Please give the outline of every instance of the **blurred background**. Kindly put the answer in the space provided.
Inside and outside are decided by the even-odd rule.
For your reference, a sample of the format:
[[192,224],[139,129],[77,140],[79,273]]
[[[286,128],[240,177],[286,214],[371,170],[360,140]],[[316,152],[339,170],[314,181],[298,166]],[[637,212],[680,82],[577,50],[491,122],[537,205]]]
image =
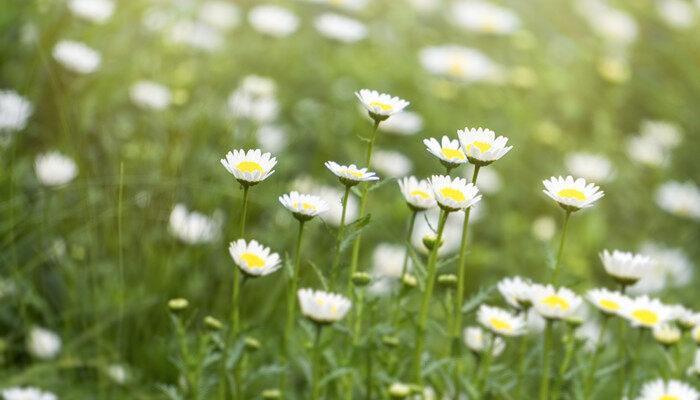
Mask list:
[[[292,188],[324,196],[335,207],[308,228],[303,257],[323,271],[330,261],[342,187],[323,166],[325,160],[360,164],[371,125],[352,92],[367,87],[410,100],[410,110],[383,123],[371,167],[387,182],[370,193],[371,224],[365,232],[360,267],[376,275],[398,276],[409,212],[392,178],[413,174],[422,178],[444,170],[421,143],[427,137],[455,136],[458,128],[483,126],[507,137],[514,148],[505,158],[480,172],[479,186],[485,194],[472,225],[468,294],[514,274],[542,280],[552,259],[563,214],[541,191],[543,178],[571,174],[597,182],[607,195],[592,209],[580,213],[571,221],[564,263],[568,285],[580,290],[607,282],[597,254],[606,248],[645,252],[657,258],[656,271],[631,290],[700,308],[695,267],[700,256],[700,134],[700,3],[684,0],[527,0],[374,0],[229,1],[225,0],[3,0],[0,28],[0,386],[39,385],[65,398],[160,398],[158,385],[177,381],[166,302],[175,296],[189,299],[195,326],[207,313],[223,319],[228,315],[233,265],[226,246],[237,235],[241,190],[219,161],[230,149],[262,148],[278,158],[275,175],[252,190],[248,234],[284,256],[292,252],[297,224],[276,198]],[[246,284],[243,310],[251,334],[271,343],[282,324],[285,279],[275,274]],[[461,224],[456,214],[446,228],[445,255],[458,249]],[[421,216],[414,239],[417,249],[430,228]],[[266,387],[265,368],[253,375],[251,386]],[[319,284],[311,268],[304,271],[302,286]],[[358,199],[350,198],[350,217],[356,218]],[[274,356],[268,351],[258,356],[261,364]],[[452,175],[471,176],[463,167]],[[454,260],[440,272],[454,271]]]

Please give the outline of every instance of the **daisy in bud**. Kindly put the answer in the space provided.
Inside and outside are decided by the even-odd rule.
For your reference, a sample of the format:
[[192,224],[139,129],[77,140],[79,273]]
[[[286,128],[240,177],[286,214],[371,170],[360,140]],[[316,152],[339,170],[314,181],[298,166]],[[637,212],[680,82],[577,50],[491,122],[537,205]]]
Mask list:
[[430,179],[430,184],[437,202],[442,209],[448,212],[452,212],[469,208],[481,200],[481,196],[477,187],[471,183],[467,183],[466,179],[460,178],[453,178],[446,176],[433,175]]
[[311,320],[319,324],[329,324],[343,319],[351,307],[351,301],[343,296],[337,294],[305,288],[299,290],[297,293],[302,314]]
[[693,328],[697,325],[698,321],[699,315],[693,311],[683,306],[683,305],[678,304],[671,306],[673,315],[672,318],[673,320],[677,321],[678,325],[684,330],[689,330]]
[[[471,326],[464,329],[463,336],[465,345],[475,354],[480,355],[484,352],[491,346],[492,346],[492,356],[497,357],[505,350],[505,341],[500,336],[486,335],[482,328],[477,326]],[[491,343],[492,340],[495,340],[492,345]]]
[[433,207],[437,204],[434,197],[428,181],[426,180],[418,180],[415,176],[411,176],[398,180],[398,184],[408,206],[414,211],[423,211]]
[[244,239],[240,239],[229,244],[229,252],[234,261],[245,275],[251,277],[255,277],[267,275],[273,273],[281,267],[280,258],[277,253],[271,253],[269,248],[264,246],[253,240],[247,243]]
[[601,260],[607,273],[621,285],[626,286],[634,284],[650,270],[653,262],[650,257],[639,254],[614,250],[612,253],[605,249],[600,255]]
[[466,128],[463,130],[458,130],[458,135],[462,148],[470,163],[480,166],[486,166],[499,159],[511,150],[513,146],[506,146],[508,139],[503,136],[496,137],[495,132],[491,130],[482,128]]
[[449,171],[467,162],[467,159],[459,144],[458,140],[452,140],[447,136],[443,136],[441,142],[439,142],[434,138],[424,139],[423,142],[427,147],[427,151],[434,155],[445,167]]
[[292,191],[292,192],[279,197],[280,203],[287,209],[292,212],[296,219],[306,221],[328,210],[329,206],[324,200],[317,196],[301,194],[296,191]]
[[619,313],[628,320],[633,326],[638,327],[654,328],[672,319],[672,313],[671,308],[663,304],[657,299],[650,298],[647,296],[640,296],[626,303]]
[[528,309],[532,304],[531,296],[532,292],[532,284],[528,281],[518,276],[510,278],[504,278],[498,283],[497,288],[500,293],[509,305],[517,309]]
[[677,343],[681,339],[682,333],[680,329],[673,325],[669,324],[662,324],[654,327],[652,331],[654,339],[658,342],[665,346],[670,346]]
[[700,397],[700,393],[691,386],[683,382],[676,380],[671,380],[657,379],[657,380],[645,383],[642,388],[640,395],[636,400],[698,400]]
[[573,317],[576,313],[578,308],[582,302],[581,298],[568,288],[562,287],[557,289],[550,285],[545,286],[539,286],[534,289],[532,295],[534,309],[543,317],[547,319],[567,319]]
[[409,102],[397,97],[392,97],[391,95],[367,89],[362,89],[358,92],[355,92],[355,94],[364,108],[368,111],[370,117],[374,120],[376,124],[387,119],[392,115],[400,112],[410,104]]
[[596,201],[604,196],[604,192],[600,191],[599,187],[592,183],[586,183],[585,179],[581,178],[574,180],[573,176],[561,177],[551,177],[551,178],[543,181],[545,188],[544,193],[558,203],[562,208],[568,212],[574,212],[584,208],[591,207]]
[[271,157],[270,153],[262,153],[259,149],[244,151],[243,149],[230,151],[226,154],[226,158],[221,160],[222,165],[234,176],[236,180],[244,186],[252,186],[264,180],[274,173],[273,169],[277,162],[275,157]]
[[606,315],[617,315],[624,306],[626,302],[630,301],[630,299],[619,292],[610,290],[603,288],[595,288],[597,289],[592,289],[587,292],[586,297],[588,301]]
[[523,334],[525,323],[522,317],[514,315],[507,311],[499,308],[486,305],[481,305],[478,311],[477,318],[480,323],[495,334],[501,336],[518,336]]
[[368,172],[367,168],[359,168],[353,164],[349,166],[341,165],[332,161],[328,161],[324,164],[332,173],[338,177],[341,182],[346,186],[354,186],[362,182],[378,180],[379,179],[374,172]]

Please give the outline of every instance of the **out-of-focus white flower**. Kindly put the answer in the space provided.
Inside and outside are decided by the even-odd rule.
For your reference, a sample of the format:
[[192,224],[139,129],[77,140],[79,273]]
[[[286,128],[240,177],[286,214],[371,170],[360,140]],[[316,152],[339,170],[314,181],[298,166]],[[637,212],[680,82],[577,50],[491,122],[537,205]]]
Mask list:
[[650,294],[657,293],[668,287],[675,287],[687,285],[691,281],[694,269],[694,265],[683,251],[677,248],[669,248],[653,243],[645,243],[639,252],[650,257],[652,261],[648,270],[636,284],[629,287],[629,292],[635,294]]
[[338,177],[341,183],[347,186],[353,186],[363,182],[378,180],[375,172],[368,171],[368,168],[360,168],[352,164],[348,166],[339,164],[332,161],[327,161],[324,165],[336,176]]
[[195,211],[189,212],[184,204],[176,204],[170,215],[169,222],[169,229],[170,233],[182,241],[188,244],[196,244],[212,242],[216,240],[220,237],[222,220],[220,214],[216,213],[211,217]]
[[37,156],[35,160],[35,173],[39,181],[46,186],[61,186],[67,184],[75,178],[78,172],[78,168],[75,162],[69,157],[64,155],[57,151],[51,151]]
[[4,400],[57,400],[56,395],[50,392],[43,391],[37,388],[31,387],[13,387],[2,390],[2,395]]
[[670,380],[658,379],[646,383],[642,386],[640,396],[635,400],[697,400],[700,398],[700,394],[691,386],[683,382],[676,380]]
[[631,300],[619,292],[610,290],[603,288],[590,289],[586,294],[588,301],[603,313],[611,315],[617,315],[624,307],[626,302]]
[[[373,275],[377,277],[384,277],[393,279],[397,279],[401,277],[403,266],[403,262],[406,254],[406,250],[405,246],[386,243],[380,243],[375,247],[372,256]],[[410,271],[410,258],[407,267],[407,271]]]
[[407,397],[411,392],[411,387],[405,383],[396,382],[391,384],[388,390],[388,393],[391,398],[399,399],[403,399]]
[[454,3],[452,10],[452,18],[454,23],[468,31],[474,32],[494,34],[509,34],[514,32],[519,29],[521,23],[517,14],[511,10],[494,4],[479,0],[468,0]]
[[638,29],[636,21],[628,14],[611,6],[602,0],[579,0],[577,4],[580,12],[587,21],[593,31],[604,40],[615,46],[625,47],[635,41],[638,35]]
[[[493,194],[498,192],[501,188],[502,185],[500,175],[492,168],[481,168],[479,172],[477,184],[481,192],[489,194]],[[473,176],[474,167],[470,165],[467,169],[466,176]]]
[[[313,192],[326,201],[330,208],[323,216],[325,221],[334,226],[339,226],[342,212],[342,198],[345,192],[335,187],[325,186],[318,186],[313,189]],[[351,193],[348,198],[346,213],[346,223],[350,223],[357,218],[358,210],[358,201],[354,194]]]
[[272,79],[253,75],[249,75],[244,78],[239,86],[230,96],[228,100],[228,107],[233,116],[239,118],[248,118],[260,123],[269,122],[273,120],[277,117],[279,110],[279,106],[275,96],[275,83]]
[[640,125],[640,135],[651,139],[664,149],[669,150],[678,146],[682,140],[682,133],[680,128],[673,122],[661,120],[643,120]]
[[62,344],[61,338],[54,332],[41,327],[32,327],[29,333],[27,341],[27,349],[31,355],[39,359],[45,360],[55,358],[61,350]]
[[[590,320],[587,320],[577,328],[574,334],[576,338],[581,339],[584,343],[584,349],[589,352],[593,352],[597,346],[608,341],[610,336],[609,333],[605,333],[601,339],[600,334],[601,327],[598,323]],[[598,343],[599,338],[602,342]]]
[[501,336],[518,336],[523,334],[524,332],[525,321],[520,316],[503,309],[482,304],[477,313],[477,318],[480,324],[494,333]]
[[494,82],[498,82],[502,81],[504,75],[503,68],[494,62],[484,54],[478,50],[457,45],[442,45],[444,46],[427,47],[420,50],[419,57],[421,64],[429,73],[469,83],[481,81]]
[[573,212],[581,209],[590,207],[598,200],[604,196],[604,192],[594,183],[587,183],[585,179],[581,178],[575,179],[571,176],[564,177],[552,177],[543,181],[545,188],[543,191],[546,195],[555,201],[568,212]]
[[[505,349],[505,341],[500,336],[486,335],[482,328],[477,326],[471,326],[464,329],[463,336],[465,345],[473,352],[477,354],[480,354],[486,351],[488,347],[492,346],[492,355],[497,358]],[[490,341],[495,340],[492,345]]]
[[333,13],[324,13],[316,18],[314,22],[314,26],[321,35],[331,39],[346,43],[353,43],[364,39],[367,35],[367,27],[361,22],[352,18]]
[[556,232],[556,224],[554,220],[551,216],[540,216],[534,220],[532,226],[531,230],[533,235],[539,240],[545,242],[551,240]]
[[308,0],[310,1],[344,9],[352,11],[357,11],[363,9],[366,5],[368,0]]
[[695,17],[695,11],[692,6],[688,1],[678,0],[657,0],[656,7],[660,17],[665,23],[674,28],[683,29],[689,28],[694,25]]
[[134,104],[145,109],[160,110],[164,110],[171,104],[172,98],[172,93],[168,87],[153,81],[147,81],[139,81],[132,85],[129,91],[130,97]]
[[69,10],[75,15],[89,21],[101,24],[106,22],[112,16],[114,9],[114,3],[109,0],[70,0],[68,3]]
[[675,181],[671,181],[665,183],[659,187],[656,193],[656,202],[659,207],[665,211],[678,216],[700,220],[700,189],[692,182],[681,183]]
[[533,287],[532,283],[518,276],[512,277],[513,278],[508,277],[503,279],[497,284],[497,288],[508,304],[517,309],[525,309],[530,307],[532,303],[532,297]]
[[582,152],[577,152],[566,155],[565,164],[571,174],[582,177],[588,180],[599,182],[606,182],[610,180],[613,174],[613,168],[612,164],[608,158],[602,155]]
[[280,153],[287,145],[287,135],[285,130],[281,126],[270,124],[265,124],[260,126],[256,132],[256,135],[261,148],[265,151],[273,153]]
[[0,132],[7,131],[9,132],[23,130],[26,126],[27,122],[33,111],[33,106],[27,99],[15,92],[10,90],[0,90]]
[[675,344],[680,340],[682,336],[682,332],[679,328],[672,324],[663,324],[657,326],[653,328],[652,334],[655,340],[660,343],[667,346]]
[[648,273],[652,264],[652,259],[648,256],[615,250],[612,253],[605,249],[600,255],[601,260],[604,266],[606,273],[618,282],[624,285],[631,285],[635,283]]
[[197,21],[182,20],[175,23],[170,27],[169,34],[169,38],[173,43],[186,45],[196,49],[211,52],[218,50],[224,45],[224,39],[220,32],[203,22]]
[[130,377],[130,374],[126,366],[119,364],[110,364],[106,369],[106,373],[109,378],[115,383],[119,385],[123,385],[127,383]]
[[574,316],[577,312],[582,302],[581,298],[569,289],[564,287],[556,288],[550,285],[546,286],[537,285],[533,287],[532,294],[533,307],[542,317],[550,319],[566,319]]
[[532,333],[539,333],[543,331],[545,327],[545,323],[546,321],[534,308],[530,308],[527,313],[526,320],[527,332]]
[[292,34],[298,29],[299,23],[299,18],[292,12],[288,9],[280,6],[272,5],[261,5],[253,8],[248,14],[248,21],[255,30],[259,32],[270,36],[279,38],[288,36]]
[[231,29],[237,26],[240,22],[241,17],[239,8],[230,2],[221,0],[208,0],[203,3],[199,12],[199,19],[210,26],[217,29],[224,31]]
[[380,150],[376,150],[373,154],[371,162],[372,167],[386,177],[396,178],[404,176],[410,173],[412,168],[412,163],[410,159],[399,151]]
[[689,366],[688,374],[691,374],[700,375],[700,348],[695,351],[694,361],[693,359],[693,363],[690,368]]
[[659,146],[657,142],[651,138],[644,136],[634,136],[629,138],[627,144],[627,152],[631,159],[639,163],[652,167],[659,167],[665,165],[668,157],[667,154],[663,148]]
[[302,314],[308,318],[320,324],[327,324],[332,323],[341,319],[345,316],[351,307],[351,301],[342,295],[316,290],[306,289],[299,289],[297,293]]
[[101,55],[95,50],[82,43],[68,40],[60,40],[54,47],[52,52],[53,58],[67,69],[77,73],[88,74],[96,71],[99,67],[101,63]]
[[414,135],[423,129],[423,120],[421,116],[415,112],[409,111],[405,111],[395,115],[381,124],[380,129],[389,133],[404,135]]

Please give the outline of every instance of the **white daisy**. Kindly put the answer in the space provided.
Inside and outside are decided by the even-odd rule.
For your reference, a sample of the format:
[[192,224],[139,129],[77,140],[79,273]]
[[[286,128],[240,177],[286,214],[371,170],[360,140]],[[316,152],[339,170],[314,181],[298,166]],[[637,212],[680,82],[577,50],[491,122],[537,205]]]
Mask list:
[[671,308],[661,302],[657,299],[651,298],[647,296],[639,296],[627,302],[619,314],[628,319],[633,326],[638,327],[654,328],[668,321],[672,318],[672,313]]
[[462,147],[468,158],[470,163],[483,166],[491,163],[499,159],[511,150],[513,146],[506,146],[508,139],[503,136],[496,137],[495,132],[491,130],[482,128],[473,128],[469,129],[465,128],[464,130],[458,130],[458,136]]
[[145,109],[157,110],[158,111],[166,109],[171,104],[172,98],[172,94],[170,90],[167,86],[151,81],[147,81],[139,81],[132,85],[129,91],[130,97],[134,104]]
[[657,380],[646,383],[642,386],[640,396],[635,400],[698,400],[700,397],[700,393],[691,386],[683,382],[676,380],[671,380],[657,379]]
[[380,129],[386,132],[402,135],[414,135],[423,129],[423,119],[418,113],[410,111],[404,111],[395,115],[381,124]]
[[504,71],[503,67],[497,64],[482,52],[478,50],[457,45],[442,45],[444,46],[427,47],[420,50],[419,57],[422,66],[430,73],[434,75],[445,77],[468,83],[483,81],[497,83],[503,81]]
[[280,203],[287,209],[293,213],[295,217],[301,221],[306,221],[322,213],[326,212],[329,208],[328,204],[321,198],[317,196],[305,194],[301,194],[297,191],[293,191],[288,194],[279,197]]
[[241,17],[239,8],[230,2],[221,0],[208,0],[203,3],[199,12],[199,19],[214,28],[224,31],[231,29],[239,25]]
[[[380,243],[374,248],[372,255],[373,276],[397,279],[401,277],[403,266],[403,262],[406,254],[406,250],[405,246],[386,243]],[[407,266],[407,271],[411,271],[411,263],[409,258]]]
[[263,124],[257,129],[256,134],[258,142],[263,150],[272,153],[278,153],[283,151],[286,147],[288,142],[286,130],[281,126],[273,124]]
[[669,248],[659,244],[649,243],[645,243],[640,250],[640,253],[651,258],[652,261],[649,269],[636,284],[629,288],[630,293],[641,294],[649,294],[659,292],[666,288],[683,286],[688,284],[692,279],[695,266],[681,248]]
[[75,162],[69,157],[64,155],[57,151],[51,151],[37,156],[34,164],[36,176],[43,185],[48,186],[61,186],[67,184],[77,176],[78,168]]
[[531,229],[533,235],[539,240],[545,242],[549,241],[553,238],[555,234],[557,229],[555,220],[550,216],[540,216],[534,220]]
[[480,201],[482,197],[479,193],[478,188],[473,184],[468,182],[463,178],[455,178],[453,179],[449,176],[445,176],[433,175],[430,179],[430,185],[433,191],[436,200],[439,206],[445,210],[450,211],[455,211],[468,208]]
[[275,95],[276,85],[272,79],[253,75],[249,75],[242,80],[238,88],[235,89],[228,98],[228,108],[232,116],[236,118],[245,118],[250,119],[258,123],[264,123],[273,121],[279,115],[279,104]]
[[27,349],[30,354],[35,357],[42,360],[46,360],[55,358],[61,350],[62,346],[62,340],[56,333],[47,329],[39,327],[32,327],[28,335],[27,342]]
[[615,250],[611,253],[605,249],[600,255],[601,260],[607,273],[617,281],[624,285],[631,285],[635,283],[645,275],[650,269],[652,262],[651,258],[643,255]]
[[354,93],[362,105],[367,111],[372,119],[378,122],[386,120],[391,116],[400,112],[410,104],[409,102],[397,97],[384,93],[380,93],[374,90],[363,89]]
[[[342,199],[345,192],[335,187],[321,185],[319,186],[314,186],[313,190],[320,198],[324,199],[329,206],[329,211],[324,214],[324,221],[336,227],[340,225],[342,210]],[[357,217],[359,207],[357,198],[354,194],[350,193],[348,199],[346,209],[346,223],[350,223],[356,219]]]
[[588,301],[602,312],[611,315],[617,315],[624,307],[626,302],[630,301],[630,299],[619,292],[610,290],[603,288],[590,289],[586,294]]
[[367,168],[359,168],[353,164],[347,166],[338,164],[332,161],[327,161],[324,165],[335,175],[339,178],[342,183],[347,186],[353,186],[358,184],[361,182],[377,180],[379,179],[374,172],[368,172]]
[[261,5],[255,7],[248,12],[248,21],[253,28],[260,33],[279,38],[288,36],[294,33],[298,29],[299,23],[299,18],[292,12],[288,9],[280,6],[272,5]]
[[423,142],[427,147],[427,151],[436,156],[445,167],[450,170],[459,166],[467,162],[467,158],[466,156],[460,147],[458,139],[452,140],[447,136],[443,136],[441,142],[439,142],[434,138],[424,139]]
[[649,138],[665,150],[670,150],[678,146],[682,140],[682,133],[681,129],[677,124],[670,121],[660,120],[643,120],[640,124],[640,135]]
[[115,383],[119,385],[124,385],[129,381],[130,375],[128,368],[124,365],[120,364],[111,364],[106,367],[105,372],[108,377]]
[[8,132],[23,130],[26,126],[27,122],[33,111],[33,106],[27,99],[13,91],[9,90],[0,90],[0,134],[4,131],[10,131]]
[[379,172],[388,177],[397,178],[404,176],[410,173],[412,166],[411,159],[402,153],[397,151],[381,150],[375,150],[372,156],[371,162],[371,166]]
[[301,311],[303,315],[317,323],[326,324],[335,322],[344,318],[351,307],[351,301],[342,295],[316,290],[305,288],[297,291]]
[[171,213],[169,219],[169,232],[174,236],[183,242],[192,245],[216,241],[221,236],[222,216],[220,212],[217,212],[211,217],[195,211],[188,211],[187,207],[183,204],[176,204]]
[[567,319],[573,316],[577,313],[578,309],[582,302],[581,298],[568,288],[562,287],[555,289],[552,285],[542,286],[538,285],[533,288],[532,295],[534,309],[543,317],[549,319]]
[[605,182],[610,180],[613,175],[613,166],[609,159],[603,155],[583,152],[577,152],[566,155],[564,162],[569,172],[576,176],[580,176],[588,180],[599,182]]
[[636,22],[629,14],[608,5],[607,3],[600,0],[578,0],[579,10],[587,20],[592,30],[599,36],[611,45],[624,48],[636,40],[638,33],[638,27]]
[[262,153],[259,149],[244,151],[243,149],[230,151],[226,154],[226,158],[221,160],[222,165],[243,185],[254,185],[266,179],[275,172],[273,169],[277,162],[276,157],[272,157],[270,153]]
[[633,136],[628,139],[627,144],[627,153],[632,160],[650,167],[660,167],[667,164],[669,156],[667,152],[663,147],[659,146],[655,139],[645,136]]
[[660,186],[656,193],[656,204],[665,211],[678,216],[700,220],[700,190],[694,183],[689,181],[684,183],[673,181],[669,181]]
[[265,276],[278,270],[282,266],[278,253],[270,253],[270,248],[264,246],[253,240],[247,243],[244,239],[239,239],[229,244],[229,252],[234,261],[243,273],[251,277]]
[[437,204],[434,197],[432,190],[427,180],[418,180],[415,176],[411,176],[398,180],[398,184],[401,192],[410,208],[415,211],[422,211],[433,207]]
[[672,315],[671,319],[675,320],[681,328],[685,330],[689,330],[696,326],[700,320],[700,315],[680,304],[671,305]]
[[43,391],[37,388],[31,387],[14,387],[10,388],[4,389],[0,392],[4,400],[57,400],[57,396],[50,392]]
[[515,277],[502,279],[497,285],[497,289],[504,298],[508,304],[517,309],[526,309],[530,307],[532,303],[532,283],[518,276]]
[[693,26],[695,19],[695,13],[693,7],[689,2],[681,0],[656,0],[656,7],[659,14],[666,24],[673,28],[682,29],[687,29]]
[[682,334],[681,330],[674,325],[670,324],[662,324],[654,327],[652,331],[652,335],[656,341],[666,346],[669,346],[677,343],[681,338]]
[[468,31],[481,33],[500,34],[511,34],[520,28],[520,20],[516,13],[509,9],[483,1],[476,0],[454,2],[451,13],[454,23]]
[[88,21],[101,24],[106,22],[112,16],[114,9],[114,3],[109,0],[70,0],[68,3],[69,10],[75,15]]
[[[504,340],[500,336],[486,335],[482,328],[477,326],[471,326],[464,329],[463,334],[463,339],[466,346],[473,352],[477,354],[481,354],[486,351],[489,346],[492,346],[492,356],[497,357],[504,351],[506,344]],[[491,340],[494,340],[493,345],[491,345]]]
[[486,328],[492,331],[494,334],[502,336],[518,336],[523,334],[525,323],[522,317],[515,315],[510,312],[497,307],[493,307],[483,304],[479,308],[477,315],[477,320]]
[[169,25],[168,38],[172,43],[185,45],[197,50],[209,52],[213,52],[221,49],[225,43],[225,39],[221,32],[213,28],[209,25],[201,21],[181,20]]
[[364,39],[368,33],[366,26],[360,21],[341,15],[333,13],[324,13],[317,17],[314,22],[314,26],[319,33],[325,37],[345,43],[353,43]]
[[101,57],[99,53],[86,45],[79,42],[67,40],[60,40],[54,47],[52,52],[53,58],[67,69],[77,73],[88,74],[96,71],[99,67],[101,63]]
[[555,201],[568,212],[574,212],[584,208],[591,207],[596,201],[604,196],[604,192],[600,191],[599,187],[592,183],[586,184],[586,180],[582,178],[575,179],[571,176],[564,177],[551,177],[551,178],[543,181],[545,188],[544,193]]

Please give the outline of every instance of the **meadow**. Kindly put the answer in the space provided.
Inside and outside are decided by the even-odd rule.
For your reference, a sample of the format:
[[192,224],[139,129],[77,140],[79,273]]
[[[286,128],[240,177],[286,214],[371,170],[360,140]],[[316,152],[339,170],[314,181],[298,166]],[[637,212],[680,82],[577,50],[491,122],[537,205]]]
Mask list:
[[0,8],[0,397],[6,400],[104,399],[597,399],[700,400],[700,279],[695,270],[700,258],[700,51],[700,1],[678,0],[36,0],[3,0]]

